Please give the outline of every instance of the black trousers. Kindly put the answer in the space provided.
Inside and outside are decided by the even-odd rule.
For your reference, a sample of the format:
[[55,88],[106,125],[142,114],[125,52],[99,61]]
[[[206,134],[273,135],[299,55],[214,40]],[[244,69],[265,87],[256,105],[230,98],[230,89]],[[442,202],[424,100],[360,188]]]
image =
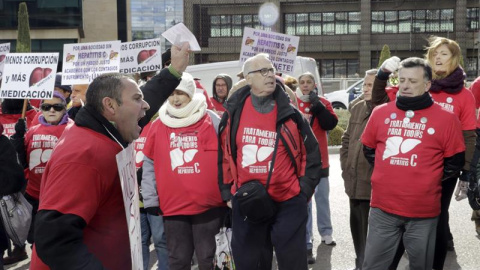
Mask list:
[[302,193],[286,201],[277,203],[277,213],[271,220],[258,224],[254,224],[247,220],[240,214],[235,198],[232,198],[233,213],[232,234],[232,246],[233,256],[237,270],[245,270],[264,269],[265,265],[269,264],[268,260],[271,258],[271,247],[274,246],[279,270],[307,270],[307,251],[305,242],[306,236],[306,224],[308,216],[307,211],[307,199]]
[[[438,270],[444,269],[443,268],[447,253],[447,242],[453,238],[450,232],[449,221],[449,215],[448,211],[457,181],[457,178],[449,178],[449,179],[442,181],[441,208],[441,212],[438,219],[435,247],[435,254],[433,264],[433,269]],[[394,260],[389,268],[391,270],[396,270],[405,249],[401,241],[394,259]]]
[[367,234],[368,228],[368,221],[370,206],[370,200],[364,200],[350,199],[350,228],[356,255],[356,260],[355,262],[356,268],[361,269],[363,262],[364,257]]

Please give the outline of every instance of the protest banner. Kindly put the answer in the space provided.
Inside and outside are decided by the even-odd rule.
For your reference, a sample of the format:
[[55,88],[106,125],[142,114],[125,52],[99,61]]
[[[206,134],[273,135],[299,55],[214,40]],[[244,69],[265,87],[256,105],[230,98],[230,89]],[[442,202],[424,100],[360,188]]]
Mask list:
[[107,41],[105,42],[66,44],[64,45],[62,79],[62,85],[88,84],[98,76],[105,73],[119,72],[120,62],[120,55],[121,41]]
[[268,54],[277,72],[293,75],[295,59],[297,55],[299,41],[299,37],[256,29],[245,27],[240,55],[240,63],[244,63],[248,58],[260,53],[264,53]]
[[6,56],[10,51],[10,43],[2,43],[4,44],[0,44],[0,78],[2,78],[4,66],[4,60]]
[[157,39],[153,39],[130,42],[122,43],[121,46],[120,69],[120,73],[128,74],[157,71],[162,69],[161,56],[161,42],[159,38]]
[[56,72],[59,59],[59,53],[8,53],[4,60],[4,71],[2,79],[2,84],[0,92],[0,98],[19,99],[51,99],[53,96]]
[[131,144],[116,155],[116,160],[120,178],[125,209],[128,229],[130,244],[132,266],[131,270],[143,270],[142,246],[141,241],[140,215],[139,206],[139,197],[134,155],[134,149],[133,144]]

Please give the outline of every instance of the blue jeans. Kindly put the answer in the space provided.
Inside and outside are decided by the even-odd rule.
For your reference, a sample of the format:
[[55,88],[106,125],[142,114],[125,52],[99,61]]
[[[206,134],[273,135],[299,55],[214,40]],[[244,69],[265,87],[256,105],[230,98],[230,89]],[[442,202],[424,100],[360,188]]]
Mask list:
[[[314,194],[316,206],[317,214],[317,224],[318,230],[321,236],[333,235],[333,230],[331,222],[330,210],[329,201],[329,181],[328,177],[323,177],[325,178],[321,178],[320,182],[317,186]],[[306,239],[307,249],[311,249],[313,246],[313,238],[312,209],[312,200],[308,205],[308,213],[307,230]]]
[[144,270],[149,269],[149,263],[150,253],[149,249],[150,239],[152,237],[158,261],[158,270],[168,270],[168,254],[166,242],[166,237],[164,232],[163,217],[150,215],[146,213],[141,213],[140,220],[141,224],[142,242],[142,254],[143,258]]

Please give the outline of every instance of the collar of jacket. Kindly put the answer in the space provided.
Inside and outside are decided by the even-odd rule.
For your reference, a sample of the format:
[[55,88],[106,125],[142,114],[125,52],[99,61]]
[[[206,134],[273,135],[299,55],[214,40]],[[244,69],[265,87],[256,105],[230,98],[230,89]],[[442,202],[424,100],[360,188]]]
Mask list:
[[[114,141],[118,140],[125,149],[128,145],[124,140],[116,128],[104,117],[92,107],[87,104],[81,108],[75,118],[75,125],[80,127],[84,127],[106,136]],[[112,135],[115,137],[113,139]]]
[[[276,84],[276,88],[272,95],[276,103],[277,107],[277,125],[283,122],[287,119],[294,114],[294,108],[290,105],[290,101],[286,93],[283,89],[281,85]],[[240,108],[240,112],[243,108],[246,98],[251,95],[251,89],[249,85],[243,87],[238,90],[226,101],[225,106],[228,112],[232,117]]]

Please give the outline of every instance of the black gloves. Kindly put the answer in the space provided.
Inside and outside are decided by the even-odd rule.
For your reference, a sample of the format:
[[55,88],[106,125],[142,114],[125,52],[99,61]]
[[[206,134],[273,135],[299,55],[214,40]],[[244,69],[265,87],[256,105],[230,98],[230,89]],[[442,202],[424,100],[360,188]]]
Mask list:
[[15,126],[16,137],[23,137],[25,135],[26,131],[26,124],[25,119],[19,118]]
[[317,115],[322,112],[325,108],[324,104],[320,101],[319,96],[313,91],[312,90],[309,94],[309,100],[311,104],[311,110],[314,115]]
[[145,211],[149,214],[155,216],[163,215],[163,213],[160,208],[161,207],[148,207],[144,209],[146,210]]
[[320,102],[319,99],[318,95],[313,91],[312,90],[309,94],[309,102],[313,105],[311,106],[316,106],[316,104]]

